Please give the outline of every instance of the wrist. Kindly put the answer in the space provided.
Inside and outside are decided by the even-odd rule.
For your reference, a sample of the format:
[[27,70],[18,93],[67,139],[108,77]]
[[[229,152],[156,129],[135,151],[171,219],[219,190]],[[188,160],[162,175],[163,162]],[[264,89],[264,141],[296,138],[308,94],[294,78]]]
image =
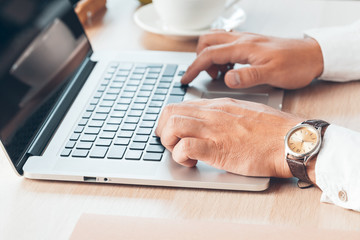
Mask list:
[[314,72],[314,78],[320,77],[322,75],[324,68],[324,63],[323,56],[321,48],[319,44],[315,39],[311,38],[306,38],[303,40],[307,42],[309,47],[308,49],[308,53],[310,57],[311,61],[310,59],[311,70],[312,68]]

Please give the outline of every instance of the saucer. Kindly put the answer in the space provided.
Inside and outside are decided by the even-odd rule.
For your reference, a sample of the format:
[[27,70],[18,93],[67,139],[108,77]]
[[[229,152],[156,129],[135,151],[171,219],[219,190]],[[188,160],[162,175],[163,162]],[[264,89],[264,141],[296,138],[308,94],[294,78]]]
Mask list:
[[238,27],[245,22],[246,16],[245,12],[240,8],[236,4],[230,8],[225,10],[223,14],[216,20],[214,22],[211,27],[199,30],[184,30],[169,28],[162,22],[155,9],[153,4],[147,4],[136,11],[134,15],[134,20],[137,25],[144,30],[153,33],[169,36],[174,38],[186,40],[195,39],[204,34],[208,33],[212,29],[223,29],[229,31]]

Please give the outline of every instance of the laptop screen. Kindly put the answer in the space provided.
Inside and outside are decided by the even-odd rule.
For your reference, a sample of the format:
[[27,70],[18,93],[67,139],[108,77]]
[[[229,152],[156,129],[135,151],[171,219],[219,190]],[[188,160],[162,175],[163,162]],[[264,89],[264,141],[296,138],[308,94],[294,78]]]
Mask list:
[[2,0],[0,4],[0,139],[15,166],[23,155],[37,131],[45,119],[66,84],[87,56],[92,52],[90,44],[74,11],[70,2],[66,0]]

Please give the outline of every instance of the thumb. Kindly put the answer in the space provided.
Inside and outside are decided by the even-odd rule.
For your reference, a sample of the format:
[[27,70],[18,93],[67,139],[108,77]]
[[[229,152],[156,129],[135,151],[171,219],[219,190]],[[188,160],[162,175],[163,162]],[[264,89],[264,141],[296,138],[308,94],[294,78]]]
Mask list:
[[267,76],[267,69],[261,66],[252,66],[248,67],[244,67],[239,69],[235,69],[227,72],[225,76],[225,82],[228,87],[233,88],[246,88],[258,85],[265,83],[265,79]]

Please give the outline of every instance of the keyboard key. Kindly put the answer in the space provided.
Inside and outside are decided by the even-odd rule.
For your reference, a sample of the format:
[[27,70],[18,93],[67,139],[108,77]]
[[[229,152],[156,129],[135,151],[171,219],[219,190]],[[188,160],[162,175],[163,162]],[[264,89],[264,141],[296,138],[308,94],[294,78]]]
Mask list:
[[129,123],[136,124],[138,123],[140,118],[138,117],[127,117],[125,121],[125,123]]
[[174,64],[170,64],[166,65],[166,66],[162,76],[173,77],[175,74],[178,66]]
[[133,137],[133,142],[141,142],[146,143],[148,141],[149,137],[150,136],[144,135],[135,135],[134,139]]
[[133,136],[133,132],[131,131],[121,131],[118,136],[118,137],[123,138],[131,138]]
[[146,150],[146,152],[159,153],[163,153],[165,149],[162,145],[149,145]]
[[130,106],[126,105],[117,104],[114,108],[115,111],[127,111],[129,107]]
[[89,112],[93,112],[94,111],[96,106],[95,105],[91,105],[87,107],[86,111]]
[[85,112],[82,117],[84,119],[89,119],[91,117],[92,113],[90,112]]
[[108,79],[106,79],[101,82],[101,86],[105,87],[108,86],[109,82],[110,84],[110,80]]
[[121,129],[121,130],[130,131],[134,131],[136,129],[137,125],[138,124],[124,124]]
[[110,88],[116,88],[121,89],[122,88],[124,84],[121,82],[113,82],[110,86]]
[[125,145],[125,146],[129,145],[130,139],[128,138],[116,138],[114,141],[114,145]]
[[146,79],[157,79],[159,76],[159,74],[155,73],[150,73],[146,75]]
[[159,108],[157,108],[149,107],[146,111],[147,114],[159,114],[161,109]]
[[128,86],[123,90],[126,92],[136,92],[137,90],[137,86]]
[[97,136],[98,135],[83,135],[80,140],[82,142],[94,142]]
[[104,158],[108,150],[108,148],[107,147],[95,146],[92,150],[90,154],[90,158]]
[[122,121],[122,118],[110,118],[107,123],[107,124],[114,125],[120,125]]
[[135,103],[144,103],[142,104],[147,103],[148,99],[147,97],[137,97],[134,102]]
[[151,93],[152,92],[146,91],[139,91],[138,95],[136,96],[141,97],[150,97]]
[[97,92],[96,94],[95,92],[94,98],[101,98],[103,94],[103,92]]
[[132,143],[129,148],[129,149],[134,150],[144,150],[146,145],[146,143]]
[[154,114],[145,114],[143,118],[143,121],[156,121],[158,116]]
[[175,103],[179,103],[182,102],[184,97],[182,96],[180,96],[170,95],[167,101],[167,104]]
[[71,149],[75,146],[76,142],[77,141],[68,141],[65,147],[66,148],[70,148]]
[[128,114],[128,116],[136,117],[140,117],[142,115],[142,111],[135,110],[131,110]]
[[133,104],[131,108],[133,110],[144,110],[146,106],[146,104]]
[[112,107],[114,105],[114,101],[112,101],[106,100],[108,101],[103,101],[100,103],[100,107]]
[[130,73],[130,71],[123,70],[119,70],[116,74],[118,76],[128,76]]
[[158,63],[160,64],[156,63],[152,63],[150,64],[146,64],[146,67],[149,68],[162,68],[163,64]]
[[153,94],[152,101],[164,101],[166,97],[166,95],[159,95],[155,94],[154,96]]
[[150,68],[149,71],[149,73],[160,73],[162,69],[163,68]]
[[117,125],[111,125],[107,124],[103,129],[103,131],[110,132],[116,132],[119,128],[119,126]]
[[166,95],[168,93],[168,89],[167,89],[159,88],[161,89],[156,89],[155,94],[164,95]]
[[131,80],[141,80],[143,78],[143,74],[132,74],[130,77]]
[[98,128],[102,127],[104,122],[102,121],[97,121],[94,120],[90,121],[90,122],[88,126],[91,127],[100,127]]
[[136,133],[138,135],[150,135],[152,130],[151,128],[139,128]]
[[125,116],[126,112],[124,111],[113,111],[110,115],[111,118],[123,118]]
[[151,137],[150,141],[149,142],[150,145],[161,145],[161,141],[159,137]]
[[100,114],[96,113],[92,118],[94,120],[102,120],[102,121],[106,120],[106,119],[108,115],[106,114]]
[[78,124],[80,126],[85,126],[88,122],[88,120],[86,119],[81,119]]
[[99,101],[99,99],[95,98],[94,98],[90,101],[90,105],[97,105]]
[[121,94],[121,98],[133,98],[135,94],[135,92],[124,92]]
[[76,149],[83,149],[87,150],[91,149],[91,148],[93,144],[92,142],[79,142],[76,147]]
[[153,85],[143,85],[140,90],[143,91],[152,91],[154,87]]
[[141,81],[139,80],[129,80],[127,84],[129,86],[139,86]]
[[132,72],[135,74],[144,74],[146,72],[146,68],[134,68],[136,69]]
[[138,150],[128,150],[125,156],[125,159],[128,160],[140,160],[143,152]]
[[155,124],[155,121],[143,121],[140,126],[142,128],[153,128]]
[[107,101],[110,100],[108,101],[113,101],[117,99],[117,95],[109,94],[105,94],[104,98],[103,99],[103,100]]
[[124,146],[112,146],[109,151],[107,157],[107,158],[112,159],[122,159],[126,150],[126,147]]
[[184,96],[186,92],[186,88],[173,88],[170,93],[170,95],[175,95]]
[[163,103],[162,101],[152,101],[149,105],[149,107],[160,107],[158,108],[162,107]]
[[127,80],[127,76],[116,76],[113,81],[114,82],[125,82]]
[[171,84],[172,83],[159,83],[158,88],[166,88],[164,89],[170,88]]
[[82,133],[83,129],[84,131],[84,126],[77,126],[74,131],[76,133]]
[[76,157],[83,158],[87,157],[87,156],[89,152],[90,151],[86,150],[75,149],[72,154],[72,157]]
[[116,89],[112,88],[108,90],[107,93],[108,94],[118,95],[120,93],[121,89]]
[[118,102],[118,104],[129,105],[131,103],[132,99],[126,98],[121,98]]
[[63,157],[68,157],[70,155],[71,151],[71,149],[65,149],[61,152],[60,156]]
[[160,79],[160,83],[171,83],[173,80],[173,78],[171,77],[163,77]]
[[183,70],[178,72],[178,76],[183,76],[184,75],[186,71]]
[[98,146],[104,146],[109,147],[111,145],[112,141],[111,139],[98,139],[95,145]]
[[70,140],[75,141],[77,141],[79,139],[80,135],[79,133],[73,133],[70,138]]
[[162,154],[160,153],[145,153],[143,159],[143,160],[148,161],[161,161],[162,158]]
[[155,85],[157,81],[155,80],[157,79],[146,79],[143,83],[143,85]]
[[111,110],[111,108],[109,107],[99,107],[98,109],[97,107],[96,113],[108,114]]
[[91,127],[87,127],[84,132],[86,134],[92,135],[96,135],[99,134],[100,130],[100,128]]
[[114,132],[102,132],[100,135],[100,139],[112,139],[114,138],[116,133]]

